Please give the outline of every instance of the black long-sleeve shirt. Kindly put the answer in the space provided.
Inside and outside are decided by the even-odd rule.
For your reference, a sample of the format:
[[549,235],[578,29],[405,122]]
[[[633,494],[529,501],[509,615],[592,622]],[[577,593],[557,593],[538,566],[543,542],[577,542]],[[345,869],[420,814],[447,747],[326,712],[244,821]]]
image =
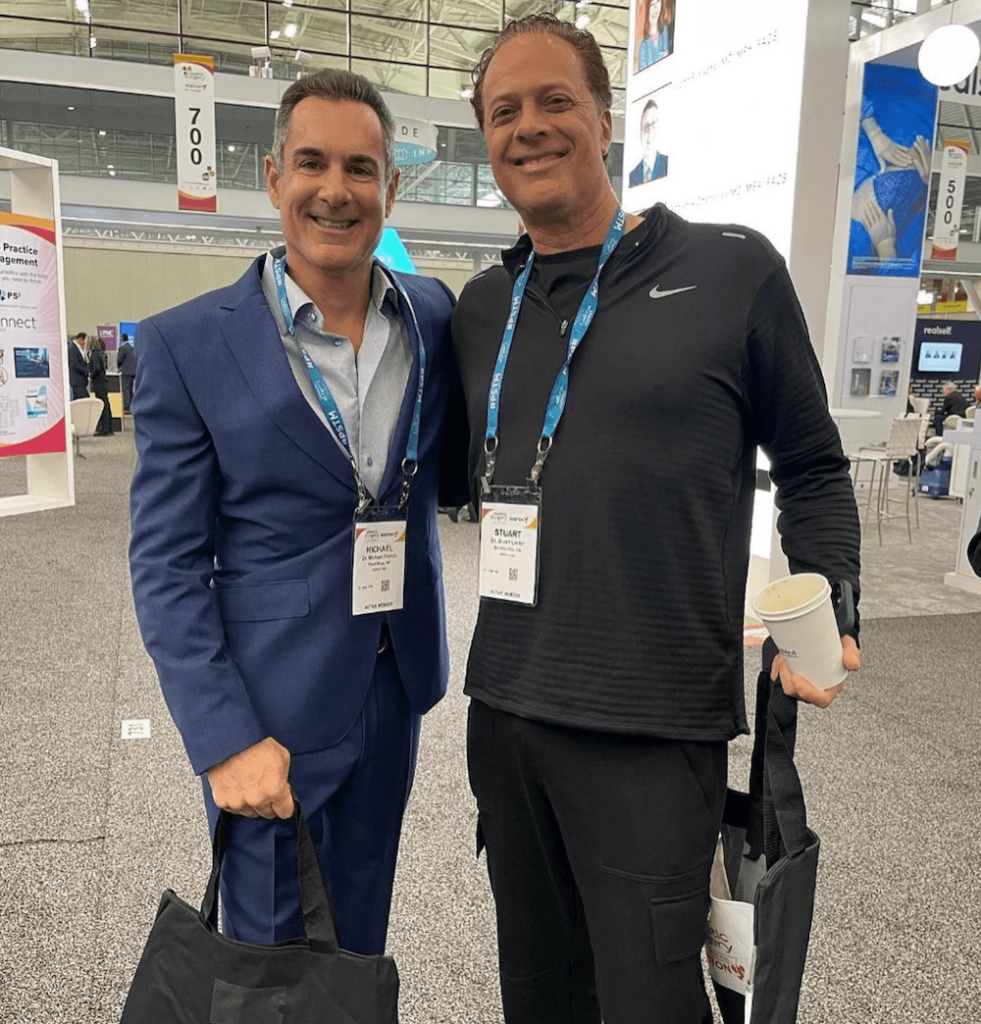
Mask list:
[[[691,224],[658,205],[621,242],[602,273],[596,317],[572,362],[567,406],[543,472],[538,605],[532,608],[483,598],[467,668],[466,693],[495,707],[530,718],[586,728],[696,740],[728,739],[747,729],[743,699],[743,617],[757,445],[769,456],[780,516],[777,525],[793,572],[815,571],[858,588],[860,532],[854,496],[836,427],[828,414],[823,381],[784,262],[766,240],[746,228]],[[536,258],[502,386],[496,484],[523,484],[530,472],[552,383],[566,355],[569,326],[596,267],[599,248]],[[530,254],[526,237],[505,255],[505,263],[468,282],[453,316],[454,340],[472,427],[470,469],[475,498],[481,472],[488,389],[511,300],[512,282]]]

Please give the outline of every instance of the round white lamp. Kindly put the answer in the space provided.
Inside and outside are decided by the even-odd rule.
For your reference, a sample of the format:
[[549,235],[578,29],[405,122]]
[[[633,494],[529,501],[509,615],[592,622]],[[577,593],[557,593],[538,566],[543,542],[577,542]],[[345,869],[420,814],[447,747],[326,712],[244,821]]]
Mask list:
[[981,56],[981,42],[973,30],[964,25],[949,24],[936,29],[925,38],[920,47],[917,60],[920,72],[930,83],[943,87],[951,86],[966,79],[976,67]]

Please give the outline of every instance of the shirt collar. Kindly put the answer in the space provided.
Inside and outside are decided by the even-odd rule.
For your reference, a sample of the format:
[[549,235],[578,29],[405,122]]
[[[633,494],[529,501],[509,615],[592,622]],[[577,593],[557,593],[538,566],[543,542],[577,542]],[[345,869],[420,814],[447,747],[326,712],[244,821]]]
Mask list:
[[[371,302],[377,312],[384,313],[385,303],[391,303],[391,308],[398,312],[396,288],[388,274],[383,268],[380,262],[374,261],[372,269]],[[299,320],[304,307],[311,306],[317,314],[317,321],[322,320],[322,315],[313,302],[287,272],[285,276],[285,283],[287,298],[294,321]],[[271,274],[271,260],[284,257],[286,253],[286,246],[279,246],[268,253],[268,264]]]

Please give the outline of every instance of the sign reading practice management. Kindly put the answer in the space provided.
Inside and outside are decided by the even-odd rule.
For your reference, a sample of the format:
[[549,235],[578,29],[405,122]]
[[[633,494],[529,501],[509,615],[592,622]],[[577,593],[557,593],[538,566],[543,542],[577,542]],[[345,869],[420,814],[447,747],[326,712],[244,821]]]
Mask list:
[[400,117],[395,119],[395,143],[396,165],[401,166],[421,165],[432,162],[437,157],[437,144],[438,130],[436,126],[421,120]]
[[67,345],[61,336],[54,220],[0,212],[0,457],[57,453],[66,451],[64,371]]
[[214,70],[214,58],[209,56],[174,54],[175,86],[176,142],[178,182],[178,210],[217,212],[217,202]]

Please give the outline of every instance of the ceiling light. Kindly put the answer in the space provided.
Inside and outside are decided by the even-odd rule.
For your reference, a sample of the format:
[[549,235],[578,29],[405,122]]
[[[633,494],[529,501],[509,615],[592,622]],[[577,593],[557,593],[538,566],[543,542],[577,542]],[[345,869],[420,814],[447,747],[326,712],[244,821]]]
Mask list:
[[280,38],[281,32],[278,30],[274,30],[269,33],[269,38],[272,40],[276,40]]
[[582,14],[575,19],[575,27],[581,30],[586,28],[589,24],[591,20],[588,15]]
[[284,26],[283,33],[287,38],[292,38],[296,36],[299,27],[294,23],[289,23]]
[[75,111],[75,106],[68,106],[67,109],[69,111]]
[[111,170],[114,168],[114,165],[110,164],[108,164],[107,167],[110,171]]
[[282,0],[282,5],[285,7],[289,8],[293,6],[293,4],[294,0]]
[[97,46],[97,39],[94,35],[89,37],[89,48],[92,49]]
[[106,130],[99,130],[98,135],[101,137],[105,137],[107,134]]
[[109,170],[109,174],[110,176],[114,176],[116,175],[116,171],[112,169]]
[[460,90],[460,95],[461,99],[468,100],[472,98],[474,91],[472,87],[468,87]]
[[89,11],[89,0],[75,0],[75,9],[80,13],[85,13]]
[[964,25],[949,24],[932,31],[920,45],[917,61],[920,72],[932,84],[943,87],[949,87],[967,78],[978,64],[981,53],[981,42],[970,28]]
[[918,305],[932,305],[934,297],[932,292],[925,290],[920,290],[918,294],[917,301]]
[[227,147],[227,151],[230,152],[235,152],[237,148],[233,145],[228,145]]

